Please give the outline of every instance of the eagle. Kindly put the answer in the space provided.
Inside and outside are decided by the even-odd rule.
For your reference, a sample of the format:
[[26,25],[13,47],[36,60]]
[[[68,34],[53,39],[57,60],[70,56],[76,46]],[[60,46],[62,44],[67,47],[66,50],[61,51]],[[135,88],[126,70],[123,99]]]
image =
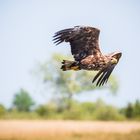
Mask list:
[[98,71],[94,78],[93,79],[92,83],[94,83],[96,80],[96,86],[103,86],[108,80],[113,70],[118,63],[122,55],[122,53],[117,51],[115,52],[104,55],[101,51],[99,45],[99,38],[100,30],[97,28],[86,26],[75,26],[75,27],[62,30],[59,31],[54,34],[53,39],[54,43],[57,45],[63,42],[69,42],[71,47],[71,52],[74,58],[74,60],[73,61],[67,60],[63,60],[61,69],[64,71],[71,70],[76,70],[74,71],[81,70],[87,70]]

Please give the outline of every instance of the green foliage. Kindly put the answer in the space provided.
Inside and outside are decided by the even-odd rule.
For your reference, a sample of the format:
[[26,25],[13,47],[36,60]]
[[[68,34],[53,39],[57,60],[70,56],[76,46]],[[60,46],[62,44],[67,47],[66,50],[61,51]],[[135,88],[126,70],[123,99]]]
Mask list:
[[132,118],[133,117],[134,109],[132,104],[130,103],[129,102],[125,110],[125,114],[127,118]]
[[68,103],[64,103],[62,107],[58,106],[59,103],[54,100],[45,104],[40,105],[30,112],[23,111],[16,109],[18,108],[13,108],[9,110],[9,111],[4,108],[4,106],[0,105],[0,118],[3,119],[54,119],[77,120],[103,120],[107,121],[110,120],[114,120],[118,121],[127,119],[136,120],[140,120],[139,106],[139,102],[138,100],[134,103],[130,103],[124,108],[120,109],[107,104],[103,101],[103,100],[99,99],[95,102],[82,102],[82,103],[75,100],[71,100],[70,105],[71,103],[71,107],[68,109],[64,106]]
[[100,109],[96,110],[96,114],[95,112],[97,118],[95,119],[100,120],[124,120],[124,115],[123,117],[120,113],[119,115],[118,109],[114,108],[116,107],[110,106],[106,106],[103,108],[98,108]]
[[30,111],[30,110],[32,106],[33,104],[34,106],[34,103],[32,99],[29,95],[29,94],[26,90],[22,89],[20,91],[15,94],[13,101],[13,107],[14,107],[19,111],[23,111],[27,112]]
[[71,100],[71,107],[68,109],[64,107],[60,109],[55,103],[49,103],[44,105],[40,105],[36,110],[37,114],[39,114],[41,117],[49,119],[56,119],[79,120],[124,120],[124,116],[120,114],[118,109],[110,105],[105,104],[101,99],[100,99],[95,102],[96,103],[87,102],[81,103],[74,100]]
[[60,111],[59,112],[58,107],[53,104],[53,107],[51,102],[51,105],[50,103],[48,104],[39,106],[36,111],[38,114],[44,118],[56,119],[77,120],[124,120],[124,116],[120,114],[118,109],[112,106],[110,106],[106,104],[100,99],[98,101],[94,103],[88,102],[81,103],[73,100],[71,102],[71,107],[70,109],[64,108]]
[[0,105],[0,118],[4,117],[6,113],[6,111],[5,107],[1,104]]
[[135,119],[140,120],[140,101],[138,100],[137,100],[133,103],[128,103],[128,104],[125,108],[121,109],[121,113],[125,115],[127,117],[125,118],[131,119]]
[[27,119],[25,120],[30,119],[41,119],[41,118],[36,112],[32,111],[33,112],[29,112],[21,111],[23,112],[16,110],[18,109],[13,109],[11,110],[5,113],[7,114],[2,118],[5,119],[9,119],[9,120],[13,119],[17,119],[21,120],[24,119],[22,120]]
[[84,116],[84,113],[86,113],[82,111],[82,107],[80,106],[81,104],[80,103],[73,100],[71,103],[71,108],[70,109],[66,109],[62,111],[62,115],[63,119],[70,120],[82,120],[87,116]]
[[71,119],[78,120],[76,119],[87,120],[124,120],[124,116],[120,114],[118,109],[110,105],[105,104],[100,98],[99,100],[98,100],[94,103],[89,102],[79,103],[75,101],[72,105],[70,110],[65,110],[63,115],[64,117],[64,119]]
[[44,116],[48,113],[47,112],[46,106],[42,105],[40,105],[36,110],[37,114],[39,114],[40,116]]
[[57,112],[57,108],[55,104],[51,103],[48,104],[42,105],[41,105],[37,107],[35,111],[36,111],[36,112],[39,116],[48,118],[56,114]]
[[140,101],[139,100],[135,100],[137,101],[134,103],[134,111],[133,112],[135,117],[139,117],[140,119]]

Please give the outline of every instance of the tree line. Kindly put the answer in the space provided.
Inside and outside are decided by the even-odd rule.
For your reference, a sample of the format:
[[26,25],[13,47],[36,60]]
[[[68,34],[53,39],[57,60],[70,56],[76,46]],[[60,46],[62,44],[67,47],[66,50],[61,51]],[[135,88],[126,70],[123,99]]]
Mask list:
[[140,101],[138,100],[137,100],[133,103],[129,103],[125,106],[127,107],[119,108],[115,107],[111,105],[106,104],[103,100],[99,99],[95,102],[79,102],[75,100],[74,99],[70,101],[71,103],[70,109],[67,105],[69,104],[67,100],[62,100],[58,101],[52,100],[45,104],[37,105],[36,105],[35,101],[31,98],[30,94],[25,90],[24,89],[20,89],[20,91],[15,94],[13,99],[12,106],[8,109],[3,106],[5,105],[0,104],[0,118],[3,119],[61,119],[82,120],[131,120],[140,120]]

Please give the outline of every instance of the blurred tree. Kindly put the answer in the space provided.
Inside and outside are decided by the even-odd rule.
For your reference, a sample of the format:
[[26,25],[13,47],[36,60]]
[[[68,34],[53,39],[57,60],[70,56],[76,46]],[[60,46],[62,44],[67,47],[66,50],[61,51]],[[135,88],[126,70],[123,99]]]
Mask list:
[[5,115],[6,111],[6,109],[1,103],[0,106],[0,118],[1,118]]
[[13,106],[19,111],[26,111],[26,112],[30,111],[30,110],[32,106],[33,104],[34,106],[34,101],[32,99],[29,95],[29,94],[26,90],[22,89],[20,89],[20,91],[15,94],[13,101]]
[[54,103],[49,102],[48,104],[40,105],[37,107],[35,111],[38,112],[36,113],[42,117],[51,117],[52,115],[55,116],[53,115],[57,113],[56,110],[57,107],[56,106]]
[[126,117],[131,119],[132,118],[133,118],[134,113],[134,109],[132,104],[130,103],[129,102],[125,110],[125,115]]
[[45,116],[47,112],[46,106],[45,105],[41,105],[37,107],[35,111],[38,113],[36,114],[39,114],[41,116]]
[[[65,72],[60,69],[61,64],[60,63],[65,57],[65,59],[67,58],[68,60],[68,57],[63,56],[59,54],[55,54],[50,61],[45,62],[47,63],[41,64],[40,63],[39,68],[37,72],[40,74],[41,78],[45,84],[49,85],[48,88],[52,88],[53,89],[55,94],[58,98],[57,97],[57,101],[59,97],[61,101],[58,103],[62,105],[65,102],[67,106],[67,109],[69,109],[71,105],[71,100],[74,94],[76,93],[80,93],[84,91],[88,91],[98,89],[109,89],[112,93],[116,93],[116,92],[118,88],[118,83],[115,77],[113,76],[111,76],[107,85],[99,88],[100,87],[95,87],[91,82],[94,76],[94,72],[92,71],[83,71],[85,70],[79,71],[69,71]],[[59,104],[58,106],[60,106]]]
[[140,117],[140,101],[139,100],[136,100],[135,104],[134,102],[134,117]]
[[97,102],[95,104],[95,111],[94,116],[95,116],[97,120],[123,120],[124,118],[124,116],[120,114],[118,109],[115,107],[111,105],[108,105],[105,103],[100,99],[101,100],[97,100]]

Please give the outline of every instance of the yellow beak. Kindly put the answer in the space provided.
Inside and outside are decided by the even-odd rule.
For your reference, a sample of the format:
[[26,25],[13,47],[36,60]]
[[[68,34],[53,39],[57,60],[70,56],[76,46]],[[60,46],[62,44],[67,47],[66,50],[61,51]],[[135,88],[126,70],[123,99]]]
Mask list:
[[114,57],[111,61],[112,64],[117,64],[118,62],[119,61],[115,58]]

